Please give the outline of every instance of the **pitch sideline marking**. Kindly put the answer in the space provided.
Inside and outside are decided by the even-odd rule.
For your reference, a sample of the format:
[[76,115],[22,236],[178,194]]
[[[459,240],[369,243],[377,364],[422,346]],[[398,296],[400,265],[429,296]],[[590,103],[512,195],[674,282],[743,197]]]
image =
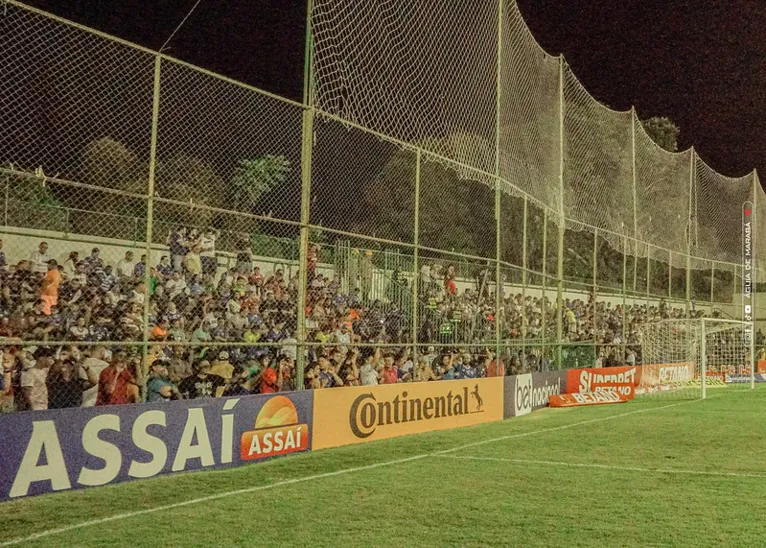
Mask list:
[[436,455],[437,457],[448,459],[504,462],[518,464],[525,464],[559,466],[581,468],[589,468],[610,470],[640,472],[664,474],[678,474],[712,476],[753,478],[766,479],[766,475],[760,474],[729,472],[704,471],[698,470],[668,469],[658,469],[612,465],[581,463],[576,463],[561,461],[555,461],[524,459],[516,459],[489,457],[473,456],[444,455]]
[[430,457],[436,457],[464,449],[480,445],[538,434],[562,430],[578,426],[595,423],[651,411],[657,411],[691,403],[702,400],[690,400],[663,406],[637,410],[550,428],[508,435],[463,445],[450,449],[428,453],[390,461],[381,462],[369,465],[344,469],[331,472],[291,479],[269,484],[225,492],[189,500],[136,511],[122,513],[102,518],[80,522],[68,526],[46,530],[23,537],[18,537],[8,541],[0,542],[0,547],[12,546],[92,526],[149,514],[216,500],[233,496],[252,493],[283,486],[373,469],[405,463]]

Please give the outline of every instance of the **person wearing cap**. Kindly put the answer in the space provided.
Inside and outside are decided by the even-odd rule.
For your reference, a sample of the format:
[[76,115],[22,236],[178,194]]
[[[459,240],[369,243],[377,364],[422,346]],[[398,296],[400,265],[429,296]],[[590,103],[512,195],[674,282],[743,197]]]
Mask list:
[[229,353],[225,351],[221,351],[218,355],[218,358],[211,364],[210,373],[221,377],[227,381],[231,380],[234,369],[233,365],[229,361]]
[[195,369],[197,373],[184,379],[179,385],[179,391],[187,399],[192,399],[218,397],[222,394],[226,381],[218,375],[210,374],[210,362],[203,359],[198,362]]

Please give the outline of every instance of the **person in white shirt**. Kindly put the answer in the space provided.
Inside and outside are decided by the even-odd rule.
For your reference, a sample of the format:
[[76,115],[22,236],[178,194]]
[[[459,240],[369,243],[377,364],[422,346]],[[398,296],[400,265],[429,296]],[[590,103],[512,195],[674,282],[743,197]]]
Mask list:
[[42,241],[39,245],[39,249],[31,254],[29,259],[32,271],[37,273],[46,274],[48,269],[48,263],[52,258],[48,253],[48,244]]
[[[95,375],[98,378],[103,370],[109,366],[109,360],[111,360],[111,352],[104,347],[100,346],[94,346],[90,352],[90,356],[83,360],[83,368],[86,372],[89,368]],[[95,407],[98,394],[98,385],[90,388],[83,393],[82,407]]]
[[121,278],[131,278],[134,274],[135,264],[133,260],[133,251],[127,251],[124,258],[118,262],[116,267],[117,275]]

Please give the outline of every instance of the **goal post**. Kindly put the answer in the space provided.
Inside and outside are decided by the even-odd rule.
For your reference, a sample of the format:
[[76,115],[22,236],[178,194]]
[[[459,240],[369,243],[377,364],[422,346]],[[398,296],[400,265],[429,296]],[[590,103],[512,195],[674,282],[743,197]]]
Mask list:
[[707,398],[709,390],[755,388],[755,366],[752,337],[753,327],[752,322],[713,318],[663,320],[640,325],[637,332],[641,369],[636,395],[674,399],[686,399]]

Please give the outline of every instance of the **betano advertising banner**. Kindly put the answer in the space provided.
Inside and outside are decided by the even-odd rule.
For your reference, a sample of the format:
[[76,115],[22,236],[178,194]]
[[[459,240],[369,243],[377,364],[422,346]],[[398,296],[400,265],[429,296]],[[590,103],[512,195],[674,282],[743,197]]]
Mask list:
[[316,390],[314,396],[314,425],[312,441],[313,450],[385,439],[405,435],[479,424],[503,419],[503,377],[490,378],[339,388],[328,390]]
[[693,361],[673,364],[657,364],[645,365],[640,368],[640,375],[636,390],[637,395],[665,390],[670,390],[686,386],[695,379],[695,365]]
[[567,376],[565,371],[532,373],[504,377],[504,419],[525,415],[542,408],[548,406],[548,396],[566,393],[567,385]]
[[264,395],[79,409],[26,412],[0,416],[0,500],[127,481],[175,472],[239,465],[270,457],[311,449],[313,392],[307,391],[268,396]]

